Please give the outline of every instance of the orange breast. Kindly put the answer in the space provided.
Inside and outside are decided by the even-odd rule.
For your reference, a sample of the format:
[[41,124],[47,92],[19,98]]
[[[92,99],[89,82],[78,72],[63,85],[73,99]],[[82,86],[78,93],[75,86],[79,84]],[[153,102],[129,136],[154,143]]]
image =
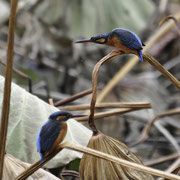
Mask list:
[[61,130],[58,137],[49,151],[50,154],[53,150],[54,152],[54,150],[63,140],[66,135],[67,131],[67,124],[65,122],[61,122],[61,127],[62,125]]
[[135,50],[130,49],[122,44],[118,38],[116,37],[111,37],[113,38],[108,38],[108,40],[106,44],[110,46],[113,46],[118,48],[124,52],[126,53],[130,53],[137,54],[137,51]]

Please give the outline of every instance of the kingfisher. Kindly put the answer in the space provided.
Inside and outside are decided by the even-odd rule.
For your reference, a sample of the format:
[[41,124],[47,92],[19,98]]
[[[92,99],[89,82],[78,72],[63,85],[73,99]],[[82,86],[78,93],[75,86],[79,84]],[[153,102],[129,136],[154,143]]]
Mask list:
[[67,126],[66,121],[71,118],[86,116],[87,115],[73,114],[72,114],[66,111],[57,111],[49,116],[48,120],[44,123],[39,132],[37,136],[37,140],[36,145],[37,143],[37,149],[40,154],[41,158],[41,163],[43,162],[44,158],[45,155],[54,151],[58,145],[62,142],[67,132]]
[[135,54],[139,56],[141,62],[143,62],[143,56],[142,49],[143,51],[143,46],[145,46],[142,42],[140,38],[133,32],[127,29],[121,28],[117,28],[115,29],[114,29],[110,32],[102,34],[97,35],[92,37],[88,39],[80,40],[74,42],[77,43],[86,43],[91,42],[99,44],[104,44],[109,46],[113,46],[119,49],[120,49],[121,52],[129,54],[130,53]]

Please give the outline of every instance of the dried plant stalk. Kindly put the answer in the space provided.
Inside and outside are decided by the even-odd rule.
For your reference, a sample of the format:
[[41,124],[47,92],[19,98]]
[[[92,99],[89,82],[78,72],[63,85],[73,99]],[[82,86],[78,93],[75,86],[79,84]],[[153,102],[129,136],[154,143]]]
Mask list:
[[35,172],[45,164],[49,161],[58,153],[62,150],[62,147],[60,146],[58,146],[57,149],[56,149],[51,153],[45,156],[43,161],[41,164],[41,160],[38,161],[33,164],[20,174],[14,179],[16,180],[23,180],[25,179]]
[[[60,145],[62,148],[66,148],[74,150],[88,154],[96,157],[116,163],[124,166],[127,167],[135,169],[139,171],[146,172],[146,173],[162,177],[174,180],[180,180],[180,176],[179,176],[166,172],[152,168],[144,166],[143,165],[132,162],[119,158],[115,157],[105,153],[88,148],[80,146],[77,146],[72,144],[68,142],[67,142]],[[100,169],[99,166],[98,169]],[[141,180],[140,178],[139,180]]]
[[[3,180],[14,180],[17,176],[20,173],[30,166],[31,164],[24,162],[16,158],[9,154],[6,154],[5,157],[3,172]],[[32,175],[32,176],[25,180],[43,180],[47,179],[54,180],[58,180],[60,179],[56,177],[50,173],[42,169],[39,170],[33,174]]]
[[[89,121],[89,125],[93,131],[93,135],[90,140],[88,144],[88,147],[119,158],[140,164],[142,164],[140,160],[134,155],[126,145],[121,142],[103,134],[98,131],[95,125],[94,120],[94,113],[96,101],[96,93],[98,78],[98,72],[101,65],[111,60],[122,53],[121,51],[113,51],[99,61],[95,66],[93,71],[92,80],[92,90],[93,88],[91,103]],[[84,180],[88,180],[90,179],[95,180],[99,180],[103,179],[104,180],[109,179],[107,180],[122,179],[127,180],[131,179],[140,180],[146,179],[148,180],[152,180],[153,178],[152,176],[143,172],[139,172],[128,167],[120,166],[122,165],[117,164],[94,157],[85,154],[81,160],[80,165],[79,171],[80,173],[80,179]]]
[[49,98],[48,100],[50,105],[53,106],[54,106],[54,102],[52,98]]
[[173,86],[174,84],[180,91],[180,81],[179,81],[168,71],[156,60],[150,55],[146,53],[143,54],[143,59],[147,60],[147,61],[159,71],[172,82]]
[[176,159],[165,171],[165,172],[169,172],[169,173],[173,172],[176,168],[180,166],[180,157]]
[[[143,166],[143,165],[128,161],[121,158],[118,158],[93,149],[77,145],[72,144],[68,142],[65,142],[57,147],[57,149],[47,156],[46,155],[42,164],[41,165],[40,160],[34,164],[25,171],[18,176],[15,180],[23,180],[25,179],[41,167],[57,154],[60,151],[64,148],[66,148],[80,152],[108,161],[119,164],[119,165],[123,165],[123,166],[135,169],[139,171],[143,171],[150,174],[167,178],[175,180],[180,180],[180,177],[176,175],[172,174],[162,171],[148,167]],[[128,152],[127,150],[121,153],[124,154],[128,156],[127,153]],[[127,146],[123,144],[119,144],[119,146],[125,147]],[[131,157],[131,151],[129,156],[130,160],[133,156],[133,154]],[[97,168],[100,169],[100,167]],[[117,151],[116,153],[118,153]],[[138,159],[137,161],[139,161]],[[141,180],[140,178],[139,180]],[[114,139],[113,140],[114,142]]]
[[69,103],[75,100],[87,95],[92,93],[92,89],[88,89],[86,90],[81,92],[74,95],[69,98],[62,100],[58,101],[55,103],[54,104],[55,106],[59,106],[64,104]]
[[[103,112],[97,113],[95,113],[94,118],[95,119],[99,119],[109,117],[111,116],[124,114],[128,112],[131,112],[137,110],[135,111],[143,109],[141,108],[122,108],[118,110],[111,110]],[[76,120],[80,122],[86,121],[90,118],[87,116],[83,117],[75,118]]]
[[92,79],[92,96],[90,108],[90,114],[88,123],[94,134],[96,134],[98,131],[95,125],[94,120],[94,112],[96,101],[96,93],[97,87],[98,73],[100,66],[106,62],[112,61],[113,59],[123,53],[120,51],[113,51],[107,55],[100,60],[95,66],[93,70]]
[[16,12],[18,1],[19,0],[12,0],[11,3],[10,13],[9,22],[8,42],[7,55],[7,62],[5,80],[4,87],[4,91],[3,104],[1,121],[0,138],[0,180],[2,179],[3,168],[5,151],[6,141],[7,130],[8,124],[9,111],[10,105],[10,100],[11,86],[12,72],[13,64],[14,46],[14,34],[15,28]]
[[144,163],[146,166],[151,166],[159,164],[170,160],[179,158],[180,157],[180,153],[173,153],[173,154],[161,157],[157,159],[148,161]]
[[[180,175],[180,166],[179,166],[175,168],[172,172],[174,174]],[[169,180],[167,178],[163,180]]]
[[144,128],[142,132],[140,137],[130,145],[131,147],[143,142],[149,137],[150,131],[155,121],[160,118],[172,115],[180,114],[180,108],[178,108],[176,109],[170,110],[165,112],[161,114],[156,115],[150,122],[149,120],[149,122]]
[[[29,88],[29,92],[32,93],[32,81],[31,77],[19,70],[15,68],[13,68],[13,72],[14,72],[18,75],[24,78],[25,79],[27,79]],[[1,64],[6,67],[6,63],[4,63],[0,58],[0,64]]]
[[171,19],[173,20],[176,25],[177,26],[179,35],[180,35],[180,24],[176,18],[177,17],[172,16],[174,15],[168,15],[170,16],[166,16],[159,22],[159,26],[161,26],[167,21]]
[[[147,102],[127,102],[129,103],[125,102],[124,103],[122,102],[113,102],[115,103],[103,102],[105,103],[100,103],[95,105],[95,109],[113,108],[140,108],[144,109],[145,108],[151,108],[151,104]],[[88,104],[84,104],[80,105],[75,105],[67,106],[63,106],[57,107],[61,110],[72,111],[82,110],[86,110],[90,109],[90,105]]]

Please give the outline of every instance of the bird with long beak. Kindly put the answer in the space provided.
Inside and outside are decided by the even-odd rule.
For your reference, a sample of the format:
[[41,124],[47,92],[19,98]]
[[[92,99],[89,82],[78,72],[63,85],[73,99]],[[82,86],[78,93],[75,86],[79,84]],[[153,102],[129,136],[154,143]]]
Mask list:
[[37,149],[40,154],[41,158],[41,163],[43,162],[44,158],[45,155],[54,151],[57,146],[61,143],[66,135],[67,131],[67,126],[66,121],[71,118],[80,117],[86,116],[87,115],[72,114],[68,112],[64,111],[59,111],[50,115],[47,122],[42,126],[38,134],[37,139]]
[[142,54],[143,46],[145,46],[141,41],[141,39],[133,32],[127,29],[119,28],[115,28],[117,29],[114,29],[110,32],[104,34],[100,34],[96,36],[91,37],[90,39],[80,40],[79,40],[74,43],[86,43],[91,42],[99,44],[104,44],[109,46],[113,46],[119,49],[120,49],[121,52],[128,54],[130,53],[138,55],[141,61],[142,62],[143,62],[143,58]]

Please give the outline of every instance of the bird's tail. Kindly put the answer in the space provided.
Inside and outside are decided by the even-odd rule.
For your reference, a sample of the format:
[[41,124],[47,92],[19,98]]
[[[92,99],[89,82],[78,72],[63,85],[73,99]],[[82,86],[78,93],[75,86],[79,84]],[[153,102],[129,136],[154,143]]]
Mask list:
[[143,62],[143,54],[142,50],[138,50],[138,55],[140,59],[141,62]]
[[43,162],[44,158],[44,154],[40,153],[41,159],[41,165]]

